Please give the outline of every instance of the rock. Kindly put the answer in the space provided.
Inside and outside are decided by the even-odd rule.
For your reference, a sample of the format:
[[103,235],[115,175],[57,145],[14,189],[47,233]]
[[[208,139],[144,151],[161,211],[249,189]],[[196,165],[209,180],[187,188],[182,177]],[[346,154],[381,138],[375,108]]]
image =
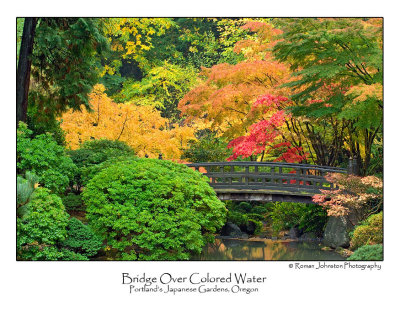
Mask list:
[[300,237],[303,232],[303,231],[299,229],[297,225],[293,227],[289,230],[289,236],[291,239],[295,239]]
[[335,252],[346,258],[352,255],[353,253],[353,252],[347,249],[340,247],[339,247],[335,249]]
[[238,238],[243,236],[243,234],[239,227],[235,224],[230,222],[227,222],[223,227],[221,230],[221,235],[223,236],[227,236],[234,237]]
[[254,234],[254,233],[256,229],[256,224],[252,221],[248,221],[246,225],[246,229],[245,231],[249,234],[251,235]]
[[249,237],[249,235],[245,233],[242,233],[240,237],[240,238],[244,239],[248,239]]
[[303,234],[302,234],[299,239],[302,241],[314,241],[318,240],[318,239],[315,233],[313,232],[307,232]]
[[331,216],[328,220],[325,231],[324,230],[323,243],[326,245],[333,248],[342,247],[347,248],[350,243],[349,232],[353,229],[353,225],[343,216],[335,217]]

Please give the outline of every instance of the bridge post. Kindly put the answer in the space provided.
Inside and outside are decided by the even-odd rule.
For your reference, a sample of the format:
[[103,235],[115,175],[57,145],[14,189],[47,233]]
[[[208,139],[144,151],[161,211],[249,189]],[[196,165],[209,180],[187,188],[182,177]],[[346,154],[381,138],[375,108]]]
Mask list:
[[354,175],[358,175],[359,172],[358,169],[357,157],[355,156],[354,158],[350,157],[349,159],[348,170],[348,174]]

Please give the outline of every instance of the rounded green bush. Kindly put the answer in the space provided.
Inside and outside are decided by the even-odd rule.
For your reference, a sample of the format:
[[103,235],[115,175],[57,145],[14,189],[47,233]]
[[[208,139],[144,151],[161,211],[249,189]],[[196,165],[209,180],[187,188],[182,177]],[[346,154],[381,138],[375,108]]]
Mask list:
[[357,226],[353,232],[350,244],[350,249],[354,250],[364,245],[375,244],[383,244],[383,214],[381,211],[380,213],[372,215],[364,221],[361,225]]
[[348,259],[349,260],[371,261],[374,260],[383,260],[383,248],[382,244],[376,244],[374,245],[366,245],[362,246],[355,251]]
[[83,143],[80,148],[76,150],[72,150],[68,152],[74,163],[78,168],[77,174],[75,176],[75,184],[79,187],[86,185],[89,180],[103,168],[101,164],[107,161],[134,156],[135,154],[134,150],[124,142],[104,139],[99,139],[97,140],[90,140]]
[[255,213],[250,213],[246,215],[250,218],[248,219],[252,219],[260,221],[264,221],[265,219],[266,218],[262,215]]
[[87,210],[87,217],[92,228],[106,239],[108,246],[116,250],[120,259],[163,260],[189,259],[191,253],[198,253],[216,230],[224,225],[226,210],[224,205],[216,196],[214,191],[209,185],[205,176],[183,165],[164,160],[146,159],[131,159],[105,168],[98,173],[87,185],[83,193],[83,197]]
[[18,174],[24,174],[28,171],[37,175],[41,184],[45,187],[56,193],[63,193],[72,181],[76,172],[76,167],[70,158],[67,156],[63,147],[57,144],[54,138],[49,134],[41,134],[31,139],[32,131],[28,129],[25,123],[20,122],[17,132],[17,170]]
[[82,222],[75,218],[70,218],[68,222],[67,228],[68,232],[67,238],[61,243],[61,246],[75,253],[78,253],[86,257],[91,257],[97,254],[102,246],[102,242],[101,238],[96,235],[89,226],[83,224]]
[[22,217],[17,219],[17,255],[19,259],[26,260],[37,260],[52,259],[51,257],[57,258],[56,250],[53,252],[52,250],[56,244],[64,240],[67,235],[68,214],[65,211],[64,207],[60,198],[54,194],[51,194],[49,190],[45,188],[38,188],[33,193],[29,202],[26,206],[26,211]]
[[247,224],[248,218],[246,214],[243,214],[239,212],[228,210],[227,219],[227,221],[231,222],[239,226]]

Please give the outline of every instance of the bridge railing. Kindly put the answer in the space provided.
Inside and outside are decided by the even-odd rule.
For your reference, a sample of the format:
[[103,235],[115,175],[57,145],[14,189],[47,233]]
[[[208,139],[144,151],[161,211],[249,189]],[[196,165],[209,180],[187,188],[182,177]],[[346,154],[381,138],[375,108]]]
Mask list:
[[337,188],[337,185],[329,182],[323,177],[327,172],[347,173],[347,169],[341,168],[304,164],[283,163],[273,162],[205,162],[203,163],[195,163],[187,164],[187,166],[199,171],[210,178],[210,185],[215,189],[232,189],[255,190],[264,189],[290,191],[313,193],[318,193],[320,189],[324,189],[329,190]]

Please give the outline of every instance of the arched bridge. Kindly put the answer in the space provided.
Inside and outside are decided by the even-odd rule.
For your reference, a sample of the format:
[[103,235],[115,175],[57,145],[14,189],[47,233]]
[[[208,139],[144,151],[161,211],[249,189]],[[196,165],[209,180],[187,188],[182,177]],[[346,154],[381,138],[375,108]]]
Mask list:
[[316,165],[268,162],[208,162],[206,163],[192,163],[186,165],[201,172],[210,178],[210,184],[214,189],[221,200],[252,201],[280,201],[295,202],[312,203],[312,195],[320,193],[320,189],[337,189],[336,185],[329,182],[323,177],[327,172],[348,173],[348,169]]

